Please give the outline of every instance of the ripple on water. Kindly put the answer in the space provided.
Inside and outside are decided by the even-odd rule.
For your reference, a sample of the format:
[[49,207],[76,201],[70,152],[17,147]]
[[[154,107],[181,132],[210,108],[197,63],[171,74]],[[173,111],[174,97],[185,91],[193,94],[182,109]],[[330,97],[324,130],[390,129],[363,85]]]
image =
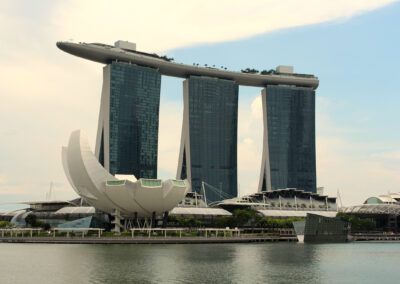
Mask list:
[[385,283],[396,283],[400,273],[397,267],[400,260],[400,243],[369,243],[323,244],[317,245],[290,243],[260,243],[256,244],[207,244],[185,245],[66,245],[44,244],[0,244],[0,265],[2,273],[1,283],[162,283],[377,283],[385,279]]

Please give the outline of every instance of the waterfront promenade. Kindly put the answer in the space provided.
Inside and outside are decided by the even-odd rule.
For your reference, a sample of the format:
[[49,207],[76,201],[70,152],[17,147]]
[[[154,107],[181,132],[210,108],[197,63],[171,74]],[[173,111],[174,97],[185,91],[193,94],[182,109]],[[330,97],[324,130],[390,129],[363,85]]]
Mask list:
[[[224,243],[244,243],[267,242],[297,242],[298,240],[293,231],[289,229],[274,233],[242,233],[237,229],[200,229],[189,232],[183,229],[177,228],[164,229],[160,228],[146,229],[132,229],[130,233],[123,233],[120,235],[110,235],[110,233],[103,233],[103,229],[86,228],[92,233],[73,231],[56,232],[62,230],[57,228],[47,232],[42,231],[39,229],[19,229],[0,229],[0,243],[37,243],[70,244],[191,244]],[[350,241],[362,242],[375,241],[400,241],[400,234],[376,233],[355,233],[350,236]]]
[[237,229],[201,229],[194,231],[188,232],[181,229],[164,229],[158,228],[137,230],[132,228],[131,233],[118,235],[110,235],[106,233],[102,233],[102,229],[92,229],[97,232],[90,234],[86,233],[80,229],[83,232],[72,232],[71,229],[66,232],[61,232],[55,233],[60,229],[55,229],[51,232],[41,232],[37,230],[34,231],[29,229],[2,230],[0,237],[0,242],[7,243],[51,243],[74,244],[183,244],[206,243],[239,243],[262,242],[297,242],[297,237],[292,234],[282,234],[264,234],[260,233],[256,234],[243,234]]
[[0,242],[7,243],[49,243],[72,244],[183,244],[206,243],[239,243],[262,242],[297,242],[297,238],[292,229],[282,229],[278,231],[270,233],[258,232],[260,233],[249,233],[241,229],[217,228],[201,228],[194,230],[190,230],[187,228],[153,228],[131,229],[131,232],[126,232],[121,234],[103,233],[103,229],[97,228],[55,228],[48,232],[30,228],[15,228],[11,229],[0,229]]
[[160,236],[150,238],[146,237],[137,237],[133,238],[129,237],[84,237],[84,238],[76,236],[72,237],[25,237],[19,236],[21,237],[6,237],[0,238],[0,243],[38,243],[71,244],[179,244],[212,243],[241,243],[264,242],[297,242],[297,237],[293,236],[251,236],[229,237],[207,237],[209,238],[201,237],[158,237]]

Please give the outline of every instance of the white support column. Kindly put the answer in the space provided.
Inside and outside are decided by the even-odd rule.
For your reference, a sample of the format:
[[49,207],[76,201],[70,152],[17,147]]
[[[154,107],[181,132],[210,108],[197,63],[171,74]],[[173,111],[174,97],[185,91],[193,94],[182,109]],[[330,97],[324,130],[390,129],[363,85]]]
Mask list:
[[113,227],[112,232],[117,233],[115,234],[120,234],[122,226],[120,221],[124,219],[122,218],[120,212],[116,207],[111,214],[114,218],[115,219],[111,222],[114,224],[114,229]]
[[265,186],[267,191],[271,191],[272,190],[271,181],[270,158],[269,151],[268,136],[268,132],[267,109],[267,103],[266,105],[267,93],[266,89],[265,87],[262,91],[261,96],[262,101],[263,119],[263,146],[261,164],[260,171],[260,175],[258,188],[258,192],[261,192],[264,178],[266,182]]

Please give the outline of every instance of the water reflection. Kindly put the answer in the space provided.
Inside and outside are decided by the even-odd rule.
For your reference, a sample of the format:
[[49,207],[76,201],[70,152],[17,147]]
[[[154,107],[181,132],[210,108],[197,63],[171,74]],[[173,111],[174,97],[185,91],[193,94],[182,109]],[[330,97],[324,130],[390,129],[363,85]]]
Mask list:
[[1,283],[27,283],[133,283],[282,283],[363,282],[371,283],[381,281],[378,279],[394,280],[399,278],[397,264],[400,260],[400,244],[347,244],[313,245],[290,243],[259,243],[257,244],[213,244],[191,245],[76,245],[32,244],[0,244],[0,269],[7,272],[2,274]]
[[88,275],[92,275],[91,281],[95,283],[118,281],[119,282],[128,282],[134,280],[139,282],[158,283],[162,282],[177,283],[208,283],[212,282],[219,283],[241,283],[245,282],[260,283],[278,283],[284,280],[293,279],[303,282],[312,282],[318,279],[314,258],[315,246],[310,246],[294,244],[275,244],[218,244],[196,245],[159,245],[143,246],[121,245],[98,246],[92,260],[87,261],[87,263],[97,263],[88,270]]

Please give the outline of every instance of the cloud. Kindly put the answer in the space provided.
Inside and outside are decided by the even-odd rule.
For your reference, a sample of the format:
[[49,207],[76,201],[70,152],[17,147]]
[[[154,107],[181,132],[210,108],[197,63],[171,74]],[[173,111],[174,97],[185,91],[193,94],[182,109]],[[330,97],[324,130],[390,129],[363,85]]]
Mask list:
[[[297,1],[292,0],[270,1],[237,1],[233,0],[207,1],[104,1],[96,0],[80,1],[76,0],[36,2],[10,0],[2,2],[0,13],[0,62],[1,91],[0,119],[3,123],[0,131],[0,189],[2,200],[28,199],[37,200],[43,199],[51,180],[57,184],[54,190],[58,199],[76,197],[63,173],[60,156],[60,148],[67,143],[69,133],[73,130],[80,128],[86,131],[94,149],[100,99],[102,74],[101,65],[85,60],[80,60],[59,51],[54,45],[57,40],[75,39],[90,42],[96,41],[110,43],[118,39],[135,41],[141,51],[163,51],[185,46],[221,42],[240,39],[280,29],[347,18],[360,13],[372,10],[394,1],[387,0],[323,1],[319,0]],[[257,187],[262,146],[262,122],[261,101],[258,96],[251,104],[239,106],[239,129],[238,158],[240,194],[253,193]],[[182,107],[162,102],[160,115],[159,154],[160,169],[175,176],[181,135]]]
[[262,109],[262,105],[261,94],[260,96],[257,96],[257,98],[253,100],[252,104],[251,102],[251,113],[254,118],[258,119],[262,119],[263,117]]
[[248,104],[239,104],[238,139],[238,181],[239,187],[238,191],[239,195],[251,194],[257,191],[260,172],[261,160],[262,154],[263,120],[261,97],[260,93]]
[[161,101],[160,108],[159,134],[158,159],[159,174],[168,173],[168,175],[160,176],[160,178],[168,178],[175,177],[178,164],[178,158],[180,145],[183,115],[183,103]]
[[334,1],[308,0],[303,1],[289,0],[257,0],[247,1],[243,0],[195,1],[165,0],[153,1],[119,1],[93,0],[89,1],[71,0],[61,2],[55,7],[52,20],[59,26],[61,39],[73,39],[81,41],[102,41],[111,43],[118,39],[129,40],[138,43],[139,50],[150,50],[157,51],[198,44],[214,43],[242,39],[256,35],[281,29],[319,23],[334,20],[342,20],[363,12],[370,11],[396,1],[394,0],[338,0]]
[[400,152],[384,152],[382,153],[375,153],[371,155],[371,157],[376,158],[384,159],[395,160],[400,160]]
[[[368,197],[381,194],[385,194],[389,191],[400,191],[400,188],[395,188],[392,186],[400,184],[400,165],[390,164],[376,159],[372,159],[369,155],[359,148],[357,143],[345,137],[317,137],[317,167],[318,185],[325,186],[325,192],[332,196],[336,196],[337,190],[340,190],[344,205],[359,204],[365,201]],[[363,148],[374,148],[374,146],[366,144]]]
[[386,149],[390,146],[387,141],[373,142],[363,141],[359,141],[350,134],[358,130],[349,128],[347,123],[345,127],[333,121],[333,118],[337,112],[333,109],[335,105],[321,94],[317,98],[317,111],[316,115],[317,119],[316,131],[317,135],[316,143],[317,171],[317,180],[318,186],[324,186],[327,194],[331,196],[336,196],[339,190],[345,206],[363,203],[368,197],[383,194],[387,194],[388,191],[395,192],[399,192],[400,188],[393,186],[400,184],[400,165],[398,162],[400,155],[397,151],[381,153],[381,149]]

